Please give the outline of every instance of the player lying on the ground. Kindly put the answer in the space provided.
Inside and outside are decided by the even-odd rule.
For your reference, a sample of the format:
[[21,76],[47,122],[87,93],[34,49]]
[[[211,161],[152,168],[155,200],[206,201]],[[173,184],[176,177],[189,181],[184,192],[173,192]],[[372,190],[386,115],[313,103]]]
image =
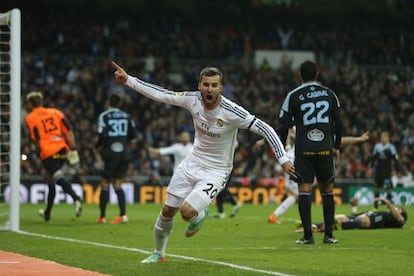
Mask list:
[[[289,208],[295,204],[298,198],[299,194],[299,188],[297,183],[286,174],[284,176],[285,181],[286,197],[283,201],[272,213],[268,218],[268,222],[275,224],[280,224],[279,217],[285,213]],[[293,163],[295,158],[295,144],[296,128],[292,126],[288,131],[285,148],[288,157]],[[341,145],[351,145],[367,141],[369,138],[369,132],[367,131],[359,136],[344,136],[341,141]],[[256,151],[265,144],[265,140],[263,139],[257,141],[253,147],[253,150]]]
[[[408,217],[405,209],[398,207],[393,206],[389,200],[381,198],[374,199],[379,203],[387,206],[388,210],[384,211],[367,211],[358,213],[354,213],[350,215],[340,214],[335,215],[335,222],[334,229],[338,230],[365,229],[392,228],[401,228],[406,222]],[[324,223],[317,223],[312,226],[319,232],[323,232],[324,227]],[[353,206],[356,206],[357,200],[353,199],[351,202]],[[296,231],[301,233],[301,227]]]

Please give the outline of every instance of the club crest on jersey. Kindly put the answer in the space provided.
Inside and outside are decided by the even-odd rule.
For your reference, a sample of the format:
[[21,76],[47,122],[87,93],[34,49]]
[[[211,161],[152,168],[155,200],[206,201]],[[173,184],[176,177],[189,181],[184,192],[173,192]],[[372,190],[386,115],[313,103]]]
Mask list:
[[217,126],[222,127],[223,127],[224,124],[222,120],[220,119],[218,119],[217,122]]
[[322,141],[324,138],[324,133],[318,129],[312,129],[314,130],[310,130],[307,134],[307,138],[312,141],[317,142]]
[[177,91],[176,96],[184,96],[185,94],[185,92],[178,92]]

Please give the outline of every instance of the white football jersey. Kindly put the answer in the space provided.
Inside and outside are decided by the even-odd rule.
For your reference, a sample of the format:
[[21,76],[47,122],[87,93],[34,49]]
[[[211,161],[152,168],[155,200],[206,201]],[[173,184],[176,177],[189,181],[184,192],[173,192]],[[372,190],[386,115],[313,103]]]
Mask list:
[[195,130],[194,145],[189,157],[197,161],[201,166],[214,169],[223,169],[229,172],[232,170],[238,129],[247,129],[265,138],[268,143],[272,148],[281,165],[289,160],[287,157],[282,143],[273,128],[263,121],[257,118],[240,106],[221,95],[221,102],[214,110],[209,110],[204,107],[200,91],[186,92],[176,92],[165,89],[156,85],[145,82],[137,78],[129,76],[126,85],[138,92],[156,101],[183,107],[189,111],[192,115]]
[[178,166],[190,153],[193,147],[193,143],[188,143],[185,145],[181,143],[175,143],[171,145],[171,146],[159,148],[160,154],[163,155],[173,155],[174,159],[174,172]]
[[[286,173],[284,174],[285,180],[285,185],[286,185],[285,189],[290,192],[296,194],[298,194],[299,193],[298,188],[298,183],[291,179],[288,173]],[[295,148],[294,144],[293,144],[290,149],[286,150],[286,154],[289,159],[292,163],[294,163],[295,157]]]

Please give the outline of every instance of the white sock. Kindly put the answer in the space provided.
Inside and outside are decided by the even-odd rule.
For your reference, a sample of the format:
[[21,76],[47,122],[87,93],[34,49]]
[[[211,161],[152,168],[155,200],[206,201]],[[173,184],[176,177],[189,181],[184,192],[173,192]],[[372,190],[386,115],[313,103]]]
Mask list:
[[169,236],[172,231],[173,225],[173,218],[167,218],[165,217],[160,213],[155,223],[154,230],[155,252],[163,256],[165,255],[165,252]]
[[195,224],[199,222],[203,219],[204,219],[205,215],[205,211],[204,209],[200,211],[199,211],[197,215],[192,218],[187,222],[190,222],[191,224]]
[[277,217],[281,216],[284,213],[296,202],[296,198],[294,196],[290,196],[284,200],[274,212]]

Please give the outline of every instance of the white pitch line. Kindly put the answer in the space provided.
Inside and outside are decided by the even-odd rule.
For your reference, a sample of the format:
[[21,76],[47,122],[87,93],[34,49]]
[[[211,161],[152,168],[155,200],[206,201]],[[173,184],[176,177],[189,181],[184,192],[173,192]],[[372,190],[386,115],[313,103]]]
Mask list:
[[[150,254],[153,252],[136,248],[132,248],[107,244],[100,243],[96,242],[86,241],[69,238],[60,237],[41,234],[28,232],[24,231],[18,231],[16,232],[24,235],[56,240],[91,245],[101,247],[116,249],[137,252],[145,254]],[[267,274],[271,275],[286,276],[294,276],[292,275],[269,270],[257,269],[253,268],[225,262],[217,261],[186,256],[173,254],[166,254],[166,256],[172,257],[180,259],[188,260],[213,264],[225,266],[236,269],[253,272]]]
[[0,264],[14,264],[21,263],[19,261],[0,261]]
[[[216,251],[221,250],[238,250],[242,251],[249,250],[272,250],[272,251],[281,249],[286,250],[318,250],[323,249],[335,251],[336,250],[369,250],[378,249],[378,247],[366,247],[362,248],[358,247],[330,247],[326,245],[319,245],[321,246],[316,245],[316,246],[309,247],[297,246],[287,247],[289,248],[281,247],[230,247],[226,248],[220,247],[213,247],[203,248],[204,252],[206,250],[212,250]],[[174,249],[185,250],[195,250],[192,248],[185,247],[181,247],[179,248],[175,247]],[[387,247],[383,247],[384,250],[388,249]]]

